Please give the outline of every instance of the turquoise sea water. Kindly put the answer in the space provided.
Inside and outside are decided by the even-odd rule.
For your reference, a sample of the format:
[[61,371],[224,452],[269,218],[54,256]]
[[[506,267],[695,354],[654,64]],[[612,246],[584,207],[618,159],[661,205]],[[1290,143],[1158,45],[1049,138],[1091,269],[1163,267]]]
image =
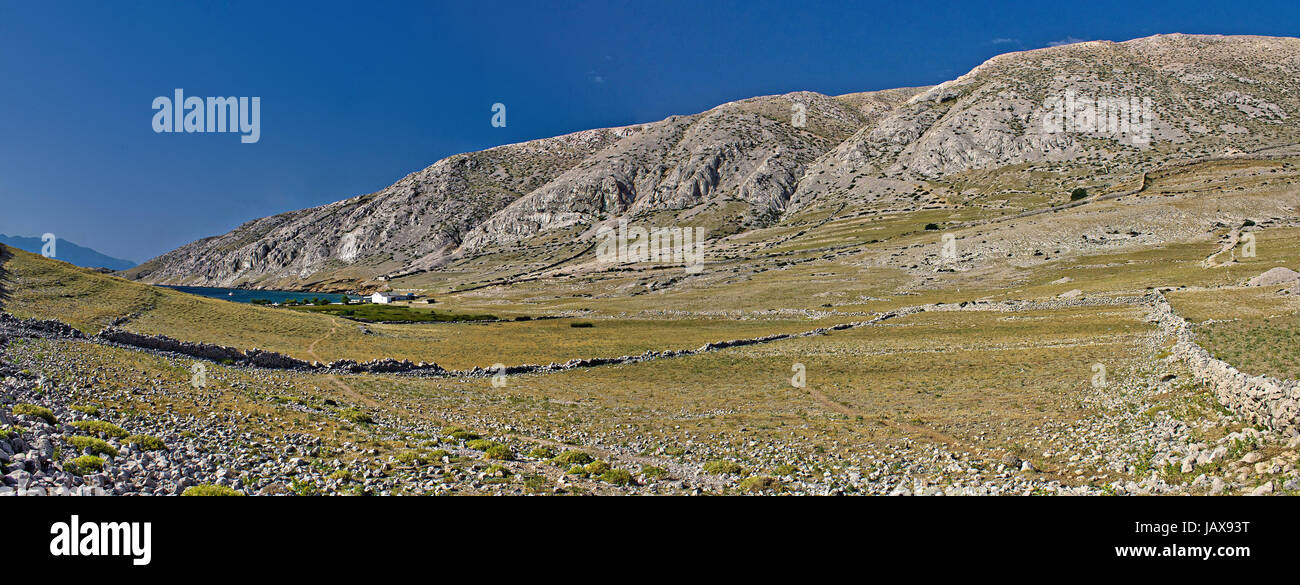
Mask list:
[[[309,293],[286,291],[237,289],[231,288],[181,286],[165,286],[168,288],[182,292],[206,297],[223,299],[235,302],[250,303],[256,299],[264,299],[275,303],[279,303],[290,300],[301,300],[321,297],[329,299],[334,302],[340,302],[346,295],[335,293]],[[362,297],[352,296],[353,300]]]

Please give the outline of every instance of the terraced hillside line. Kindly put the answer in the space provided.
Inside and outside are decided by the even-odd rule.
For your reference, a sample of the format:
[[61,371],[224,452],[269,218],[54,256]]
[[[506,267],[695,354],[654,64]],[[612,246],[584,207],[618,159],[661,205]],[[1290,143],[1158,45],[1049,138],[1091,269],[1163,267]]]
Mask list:
[[[339,321],[335,317],[331,330],[311,344],[309,350],[317,361],[311,362],[257,349],[247,350],[197,342],[185,342],[161,335],[149,336],[117,330],[107,330],[89,338],[91,341],[218,362],[231,359],[242,366],[261,369],[311,371],[354,374],[379,373],[433,377],[457,377],[486,378],[502,373],[497,369],[478,367],[468,370],[447,370],[437,365],[384,358],[361,363],[346,360],[324,363],[314,349],[316,344],[336,331]],[[878,314],[871,319],[817,328],[803,332],[774,334],[766,336],[708,343],[696,349],[652,351],[610,358],[575,358],[563,363],[525,364],[505,368],[505,375],[533,373],[544,374],[597,366],[631,364],[666,358],[691,356],[720,350],[813,336],[874,325],[893,318],[929,311],[991,311],[1014,312],[1085,306],[1104,306],[1150,304],[1148,297],[1086,297],[1075,299],[1059,299],[1032,301],[1012,300],[997,302],[980,301],[957,304],[930,304],[905,307]],[[72,328],[56,320],[39,321],[18,319],[6,314],[12,321],[17,334],[33,336],[66,336],[61,332]]]
[[1241,227],[1231,229],[1229,235],[1229,239],[1215,252],[1202,261],[1202,266],[1208,268],[1215,268],[1229,265],[1233,261],[1223,262],[1218,262],[1216,258],[1235,249],[1240,240]]
[[779,239],[764,246],[759,249],[770,249],[807,234],[837,218],[838,214],[842,212],[847,206],[849,202],[842,202],[840,206],[835,211],[831,213],[825,218],[813,226],[806,228],[792,235]]
[[598,245],[594,242],[585,249],[577,253],[538,269],[527,271],[493,282],[450,291],[446,294],[454,294],[473,291],[496,286],[501,286],[536,281],[542,277],[542,273],[560,266],[589,253]]

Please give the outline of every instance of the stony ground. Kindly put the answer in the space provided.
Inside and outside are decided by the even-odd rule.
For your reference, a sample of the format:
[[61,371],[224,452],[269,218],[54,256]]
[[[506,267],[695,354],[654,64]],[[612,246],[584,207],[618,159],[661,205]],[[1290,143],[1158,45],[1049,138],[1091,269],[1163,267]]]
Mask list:
[[[1254,428],[1216,404],[1210,391],[1191,382],[1186,368],[1168,353],[1169,333],[1158,329],[1143,339],[1134,365],[1110,374],[1107,383],[1080,389],[1079,400],[1095,414],[1078,420],[1019,429],[1019,449],[983,448],[977,444],[905,439],[820,454],[812,466],[805,445],[775,441],[756,433],[747,438],[679,432],[679,446],[652,445],[631,429],[612,428],[598,434],[578,428],[543,431],[517,421],[497,420],[470,412],[422,417],[420,403],[394,396],[388,405],[367,404],[363,394],[294,395],[294,387],[337,383],[350,390],[366,375],[332,377],[245,367],[219,369],[228,379],[197,389],[186,376],[194,361],[180,356],[112,347],[84,340],[46,339],[42,332],[10,331],[0,366],[0,469],[5,488],[13,490],[101,488],[112,495],[163,495],[224,489],[243,494],[690,494],[715,493],[935,495],[1062,494],[1272,494],[1298,491],[1297,440]],[[154,367],[182,372],[168,379]],[[1089,301],[1048,301],[1049,305]],[[1024,308],[1010,302],[1002,310]]]

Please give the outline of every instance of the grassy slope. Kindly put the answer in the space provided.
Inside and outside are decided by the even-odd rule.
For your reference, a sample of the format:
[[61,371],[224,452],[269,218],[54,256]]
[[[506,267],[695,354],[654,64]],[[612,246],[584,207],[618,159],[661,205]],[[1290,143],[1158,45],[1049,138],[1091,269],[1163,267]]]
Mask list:
[[694,348],[709,342],[800,331],[861,318],[844,316],[818,320],[798,318],[741,320],[721,319],[686,320],[598,319],[592,329],[571,328],[567,320],[485,323],[447,323],[404,325],[367,324],[364,328],[355,322],[316,313],[243,304],[185,294],[104,275],[19,251],[5,265],[11,297],[4,308],[16,316],[61,319],[88,333],[97,332],[118,316],[141,313],[125,325],[128,330],[246,348],[259,347],[306,359],[336,360],[345,358],[363,360],[390,357],[432,362],[455,369],[494,364],[546,363],[584,357],[612,357],[651,350]]

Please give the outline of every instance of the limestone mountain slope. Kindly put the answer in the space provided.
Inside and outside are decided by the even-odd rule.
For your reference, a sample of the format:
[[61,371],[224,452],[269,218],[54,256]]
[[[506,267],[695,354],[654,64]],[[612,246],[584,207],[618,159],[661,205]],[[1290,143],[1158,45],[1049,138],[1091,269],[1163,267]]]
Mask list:
[[253,220],[228,233],[191,243],[124,273],[129,277],[156,283],[217,286],[306,287],[314,285],[330,287],[330,281],[348,283],[411,267],[428,267],[459,245],[463,234],[522,195],[550,181],[564,169],[636,130],[629,127],[588,131],[452,156],[410,175],[383,190],[318,207]]
[[[1147,172],[1170,162],[1242,153],[1295,151],[1300,137],[1300,39],[1244,36],[1162,35],[1119,43],[1097,41],[997,56],[955,80],[927,88],[905,88],[832,97],[806,91],[730,102],[701,113],[623,128],[596,130],[449,157],[379,192],[312,209],[255,220],[224,235],[195,242],[131,270],[126,275],[155,283],[336,289],[378,285],[378,279],[425,271],[473,258],[539,258],[537,246],[588,242],[599,227],[623,219],[666,225],[708,225],[713,238],[782,225],[818,225],[808,218],[975,206],[1041,207],[1076,185],[1100,193],[1127,190]],[[1053,127],[1050,117],[1097,97],[1138,107],[1118,117],[1150,125],[1124,130],[1113,111],[1102,110],[1091,129]],[[1007,192],[1025,200],[1008,204]]]

